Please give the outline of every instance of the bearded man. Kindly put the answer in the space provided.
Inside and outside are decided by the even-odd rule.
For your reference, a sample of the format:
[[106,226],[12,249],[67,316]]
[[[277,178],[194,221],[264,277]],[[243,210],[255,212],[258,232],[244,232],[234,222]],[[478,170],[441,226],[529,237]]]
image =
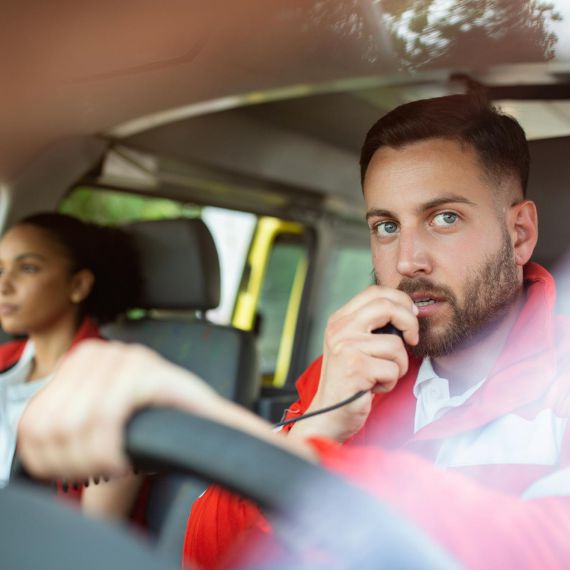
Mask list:
[[[326,467],[346,475],[420,524],[468,567],[563,567],[570,562],[570,545],[564,529],[570,528],[570,444],[567,423],[570,412],[570,322],[555,314],[555,283],[550,273],[530,261],[537,239],[537,207],[525,197],[530,158],[524,132],[515,120],[473,96],[452,96],[408,103],[383,116],[368,133],[361,153],[361,173],[376,283],[355,297],[330,318],[325,334],[323,355],[297,380],[299,399],[285,414],[288,420],[362,394],[342,408],[288,425],[289,435],[271,434],[268,426],[244,412],[230,409],[193,377],[136,348],[85,345],[63,365],[58,377],[30,405],[20,425],[21,453],[31,470],[40,475],[79,476],[125,469],[119,435],[128,413],[144,404],[168,404],[213,416],[314,457]],[[214,568],[244,530],[263,524],[254,506],[213,486],[193,506],[186,534],[185,558]],[[91,396],[80,412],[63,408],[61,394],[84,392]],[[93,437],[92,426],[104,421],[106,437]],[[372,334],[389,323],[403,334]]]
[[[529,261],[537,240],[537,214],[535,204],[525,198],[530,159],[525,134],[517,122],[476,97],[453,96],[407,103],[382,117],[367,134],[361,153],[361,173],[376,284],[357,296],[329,318],[322,355],[297,382],[300,399],[288,410],[287,419],[333,405],[362,390],[367,394],[340,409],[293,424],[289,437],[323,437],[341,444],[411,450],[445,469],[463,472],[488,487],[510,494],[522,494],[533,482],[557,469],[568,446],[565,388],[556,378],[564,369],[558,361],[556,341],[568,347],[568,340],[555,337],[561,320],[553,318],[555,282],[545,269]],[[185,549],[187,557],[211,567],[235,539],[235,528],[253,526],[259,518],[254,509],[215,487],[195,503],[189,523]],[[403,332],[403,336],[370,333],[389,322]],[[570,330],[567,319],[563,328],[566,339]],[[391,460],[390,473],[397,469],[397,461]]]

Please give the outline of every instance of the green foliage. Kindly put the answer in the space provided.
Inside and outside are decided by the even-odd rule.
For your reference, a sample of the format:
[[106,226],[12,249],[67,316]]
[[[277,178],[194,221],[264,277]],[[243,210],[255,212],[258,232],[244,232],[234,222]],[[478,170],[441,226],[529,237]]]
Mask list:
[[545,61],[553,58],[557,37],[549,28],[550,22],[562,20],[552,3],[541,0],[459,0],[451,4],[441,0],[382,0],[381,5],[387,26],[404,67],[411,70],[417,70],[433,67],[443,67],[459,60],[463,66],[481,67],[498,63]]
[[112,225],[141,220],[151,220],[181,217],[199,217],[201,211],[199,207],[178,202],[173,200],[115,191],[87,188],[77,188],[61,204],[60,211],[75,216],[84,220],[106,225]]

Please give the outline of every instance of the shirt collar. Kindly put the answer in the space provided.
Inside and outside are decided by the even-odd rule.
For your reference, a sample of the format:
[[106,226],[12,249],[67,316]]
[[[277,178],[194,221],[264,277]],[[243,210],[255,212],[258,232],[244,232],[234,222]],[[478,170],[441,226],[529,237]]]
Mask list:
[[438,378],[438,374],[434,371],[433,366],[429,357],[425,357],[422,361],[416,379],[413,389],[413,393],[416,399],[418,399],[420,394],[421,389],[421,385],[425,383],[434,378]]
[[[449,386],[449,380],[441,377],[434,370],[430,357],[426,357],[422,360],[413,389],[413,393],[416,399],[419,399],[421,391],[423,385],[434,379],[446,382]],[[474,385],[470,387],[464,392],[453,397],[454,398],[460,398],[464,397],[466,399],[485,383],[487,376]]]

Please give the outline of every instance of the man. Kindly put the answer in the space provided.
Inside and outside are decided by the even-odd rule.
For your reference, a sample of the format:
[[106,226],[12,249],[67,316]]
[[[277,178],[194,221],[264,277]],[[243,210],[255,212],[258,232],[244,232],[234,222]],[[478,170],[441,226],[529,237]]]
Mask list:
[[[31,469],[40,475],[65,473],[79,476],[124,469],[120,438],[122,423],[133,409],[150,403],[175,405],[226,421],[315,459],[355,480],[421,524],[468,566],[563,566],[570,561],[570,544],[561,530],[570,526],[570,498],[570,486],[568,446],[570,323],[554,315],[554,281],[545,270],[529,261],[537,240],[536,206],[524,197],[530,163],[523,129],[513,120],[474,97],[454,96],[405,104],[384,117],[367,134],[361,157],[362,180],[377,284],[358,295],[331,317],[326,330],[323,355],[298,381],[300,399],[288,412],[288,419],[334,404],[362,391],[364,395],[337,410],[294,424],[287,438],[271,434],[264,423],[223,401],[197,380],[142,350],[116,346],[83,348],[63,366],[61,376],[29,408],[21,424],[21,450]],[[260,517],[253,507],[212,487],[193,509],[187,533],[187,556],[212,567],[229,548],[239,531],[256,525]],[[371,333],[390,323],[404,336]],[[73,389],[78,371],[87,369],[91,377],[81,379],[82,390]],[[66,395],[73,394],[73,406],[62,414]],[[448,501],[454,508],[440,508]]]
[[[488,487],[518,494],[559,466],[567,413],[563,406],[567,388],[560,380],[549,386],[561,368],[556,361],[553,314],[553,279],[540,267],[527,264],[537,241],[537,217],[534,203],[524,199],[530,161],[524,133],[516,121],[489,108],[484,101],[457,96],[409,103],[382,117],[367,135],[361,154],[361,171],[376,279],[380,286],[366,290],[331,317],[326,331],[323,361],[315,363],[298,383],[301,400],[290,409],[288,417],[326,407],[363,390],[368,394],[339,410],[300,422],[290,430],[297,437],[324,436],[335,441],[414,450],[439,466],[465,472]],[[186,553],[209,566],[233,540],[236,527],[253,525],[257,514],[219,490],[212,489],[194,506],[187,538]],[[412,357],[408,359],[403,341],[392,335],[373,335],[369,332],[390,322],[402,331]],[[568,338],[569,326],[565,322],[563,334]]]

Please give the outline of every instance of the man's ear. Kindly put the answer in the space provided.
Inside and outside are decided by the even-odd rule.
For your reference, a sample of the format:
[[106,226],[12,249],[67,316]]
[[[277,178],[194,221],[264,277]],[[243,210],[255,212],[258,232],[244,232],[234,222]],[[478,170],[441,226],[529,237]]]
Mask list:
[[538,238],[538,218],[536,204],[530,200],[525,200],[512,206],[509,216],[509,230],[513,243],[515,262],[521,267],[529,261],[535,248]]
[[74,274],[72,279],[71,296],[71,301],[76,304],[83,302],[87,298],[91,291],[94,283],[94,275],[89,269],[83,269]]

